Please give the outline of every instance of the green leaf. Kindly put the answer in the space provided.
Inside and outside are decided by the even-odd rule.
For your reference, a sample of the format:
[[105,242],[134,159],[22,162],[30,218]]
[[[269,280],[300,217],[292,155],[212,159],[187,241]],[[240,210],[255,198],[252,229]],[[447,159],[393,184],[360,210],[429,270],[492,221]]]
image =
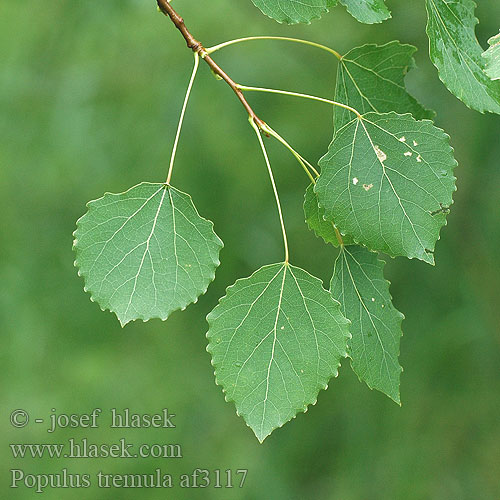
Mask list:
[[312,20],[320,18],[322,14],[328,12],[329,8],[333,7],[337,4],[337,0],[252,0],[253,3],[267,16],[281,23],[293,24],[300,23],[310,23]]
[[184,308],[204,293],[215,275],[215,270],[219,264],[219,253],[223,244],[214,232],[212,223],[200,217],[189,196],[166,184],[142,183],[123,193],[115,194],[106,193],[102,198],[88,203],[88,212],[78,220],[74,243],[76,254],[75,264],[85,280],[85,289],[91,293],[91,300],[98,302],[103,310],[108,309],[115,313],[123,326],[132,320],[158,318],[165,320],[173,311]]
[[280,427],[293,418],[300,411],[305,412],[309,404],[315,404],[320,389],[326,389],[330,378],[337,375],[340,359],[347,356],[348,322],[340,313],[340,305],[323,287],[321,281],[301,269],[282,263],[263,267],[248,278],[238,280],[235,284],[227,289],[227,294],[207,317],[210,327],[207,335],[209,342],[207,349],[211,354],[217,383],[223,387],[227,401],[235,401],[238,415],[242,415],[261,443],[276,428]]
[[483,51],[475,35],[475,27],[478,21],[474,15],[475,3],[471,0],[426,0],[426,5],[428,16],[427,32],[430,42],[430,52],[431,60],[438,69],[440,78],[447,88],[451,92],[469,107],[481,112],[487,111],[496,113],[500,113],[500,82],[493,81],[484,73],[485,61],[481,56]]
[[390,12],[387,8],[383,0],[339,0],[347,8],[348,12],[360,22],[370,24],[379,23],[390,18],[391,16]]
[[[404,80],[405,76],[409,70],[415,66],[413,56],[417,49],[413,46],[393,41],[382,46],[371,44],[355,48],[341,58],[338,68],[336,90],[336,100],[352,107],[361,113],[372,112],[382,113],[394,111],[401,114],[410,113],[418,120],[425,118],[434,118],[435,112],[426,109],[413,97],[406,90]],[[335,111],[335,131],[352,120],[350,111],[336,106]]]
[[[319,206],[317,196],[314,190],[314,186],[311,184],[306,190],[304,202],[304,212],[307,224],[310,230],[314,232],[316,236],[322,238],[327,244],[330,243],[336,247],[338,247],[339,243],[333,223],[324,219],[324,209]],[[352,240],[350,236],[342,235],[343,244],[352,244]]]
[[489,78],[493,80],[500,80],[500,33],[492,38],[487,42],[490,44],[490,48],[482,54],[483,57],[486,61],[486,67],[485,71]]
[[331,293],[341,302],[343,314],[351,320],[351,329],[352,338],[349,343],[349,352],[353,369],[360,379],[365,382],[370,388],[380,390],[400,405],[399,385],[402,369],[398,362],[400,339],[402,335],[401,324],[404,316],[393,307],[388,283],[383,276],[384,261],[378,259],[376,254],[358,246],[342,247],[336,262],[331,283]]
[[442,226],[446,224],[446,215],[452,202],[452,195],[456,188],[453,170],[456,165],[447,135],[427,120],[417,121],[410,115],[368,113],[361,118],[356,118],[336,132],[328,152],[320,161],[322,172],[315,189],[321,206],[325,209],[325,219],[333,220],[340,230],[352,236],[356,242],[374,250],[381,251],[393,256],[415,257],[429,263],[434,264],[433,251]]

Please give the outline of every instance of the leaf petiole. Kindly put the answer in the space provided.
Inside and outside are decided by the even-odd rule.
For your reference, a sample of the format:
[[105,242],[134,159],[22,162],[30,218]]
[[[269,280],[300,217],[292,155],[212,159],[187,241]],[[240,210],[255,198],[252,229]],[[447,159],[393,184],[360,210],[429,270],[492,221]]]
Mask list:
[[185,114],[187,106],[193,85],[198,70],[199,64],[199,55],[196,51],[194,54],[194,65],[191,77],[187,88],[185,97],[178,125],[170,160],[169,169],[166,181],[166,184],[170,184],[172,174],[175,161],[176,154]]
[[288,264],[289,260],[289,253],[287,237],[281,205],[275,181],[267,151],[264,144],[259,126],[255,123],[254,119],[250,115],[249,122],[256,134],[265,160],[268,171],[274,194],[279,215],[283,238],[284,243],[285,255],[285,264]]
[[264,124],[261,128],[262,131],[269,135],[273,137],[286,147],[292,154],[303,168],[313,185],[316,181],[309,169],[314,173],[316,177],[319,177],[319,172],[305,159],[295,150],[291,147],[287,141],[283,138],[267,124]]
[[239,85],[238,84],[238,88],[242,91],[249,91],[269,93],[284,95],[312,100],[343,108],[353,113],[360,119],[362,118],[362,115],[355,109],[345,104],[339,102],[324,98],[307,94],[299,93],[295,92],[276,89]]
[[342,57],[338,52],[331,48],[321,44],[314,42],[306,40],[294,38],[277,36],[255,36],[249,37],[240,38],[228,41],[214,46],[206,49],[206,53],[210,54],[219,50],[226,47],[240,43],[249,41],[266,40],[272,40],[285,41],[289,42],[298,43],[311,46],[323,50],[332,54],[338,59],[340,60]]

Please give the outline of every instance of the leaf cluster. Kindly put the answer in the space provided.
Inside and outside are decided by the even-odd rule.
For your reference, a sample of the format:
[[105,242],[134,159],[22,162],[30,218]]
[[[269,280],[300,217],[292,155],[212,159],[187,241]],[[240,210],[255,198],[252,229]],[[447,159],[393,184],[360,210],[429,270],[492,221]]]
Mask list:
[[[339,56],[333,104],[332,140],[316,170],[265,123],[255,126],[275,191],[286,249],[286,260],[259,268],[249,277],[237,280],[208,316],[208,347],[218,384],[261,442],[273,431],[316,402],[319,394],[337,374],[342,359],[348,358],[358,378],[400,404],[400,347],[402,314],[394,307],[380,254],[420,260],[433,266],[435,247],[453,202],[455,161],[447,134],[432,123],[435,113],[418,102],[405,88],[405,75],[415,67],[413,46],[394,41],[381,45],[367,44]],[[167,318],[172,312],[197,301],[214,278],[223,244],[214,231],[213,224],[199,215],[190,197],[170,184],[171,169],[167,183],[142,183],[121,194],[108,194],[88,204],[88,212],[78,220],[74,243],[77,266],[93,301],[116,314],[122,325],[137,319]],[[479,111],[500,112],[500,34],[490,40],[490,49],[483,51],[475,35],[474,3],[469,0],[425,0],[428,14],[427,32],[430,42],[430,56],[447,88],[468,106]],[[299,161],[312,181],[305,190],[304,211],[306,224],[324,242],[338,248],[328,289],[316,278],[289,262],[286,235],[278,194],[260,130],[280,140]],[[264,14],[282,23],[309,23],[336,6],[337,0],[251,0]],[[355,18],[364,23],[379,23],[391,17],[383,0],[339,0]],[[198,65],[198,54],[180,124]]]

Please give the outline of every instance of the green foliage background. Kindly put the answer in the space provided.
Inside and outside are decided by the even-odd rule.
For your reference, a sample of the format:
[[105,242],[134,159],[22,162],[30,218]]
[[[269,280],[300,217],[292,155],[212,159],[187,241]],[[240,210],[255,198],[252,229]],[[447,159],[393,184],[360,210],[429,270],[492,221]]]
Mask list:
[[[192,61],[181,37],[149,0],[49,0],[45,2],[2,0],[0,9],[0,313],[2,383],[0,387],[0,457],[2,498],[33,498],[35,494],[25,489],[7,490],[11,467],[31,472],[56,473],[66,466],[70,472],[146,473],[158,467],[177,476],[197,468],[249,468],[247,482],[243,490],[47,490],[44,499],[201,498],[376,500],[397,499],[499,499],[500,493],[500,351],[499,264],[500,118],[472,112],[444,89],[427,55],[424,2],[391,2],[393,19],[377,26],[361,26],[340,7],[311,26],[283,27],[262,16],[249,1],[212,0],[209,5],[179,0],[175,4],[196,36],[209,45],[244,35],[277,34],[302,37],[325,43],[344,53],[356,45],[397,39],[418,46],[417,69],[409,74],[409,87],[422,102],[438,112],[436,124],[450,133],[460,167],[456,170],[459,191],[436,251],[437,268],[405,259],[391,260],[386,267],[396,307],[406,314],[402,344],[402,408],[358,382],[347,363],[316,405],[260,445],[215,384],[205,341],[206,316],[229,285],[262,265],[282,259],[281,238],[271,190],[255,136],[231,91],[202,67],[187,116],[173,184],[191,194],[201,214],[211,219],[225,244],[216,281],[198,303],[165,322],[136,323],[122,330],[116,318],[90,302],[73,266],[72,231],[87,202],[109,191],[120,192],[142,181],[163,182],[179,112]],[[239,82],[331,96],[334,89],[335,59],[314,49],[275,42],[257,42],[223,50],[215,58]],[[166,406],[178,415],[176,430],[112,432],[104,424],[95,431],[69,430],[50,435],[34,424],[18,431],[8,424],[8,413],[19,407],[45,418],[53,408],[66,413],[129,407],[136,412],[155,412]],[[307,178],[281,147],[268,141],[285,210],[293,262],[329,282],[335,253],[306,229],[301,206]],[[110,443],[124,437],[135,443],[171,442],[183,444],[183,460],[13,460],[8,447],[9,442],[63,442],[70,437]],[[262,117],[313,162],[325,153],[332,135],[330,108],[285,97],[249,95]],[[476,13],[483,21],[477,32],[482,43],[498,31],[500,4],[482,1]]]

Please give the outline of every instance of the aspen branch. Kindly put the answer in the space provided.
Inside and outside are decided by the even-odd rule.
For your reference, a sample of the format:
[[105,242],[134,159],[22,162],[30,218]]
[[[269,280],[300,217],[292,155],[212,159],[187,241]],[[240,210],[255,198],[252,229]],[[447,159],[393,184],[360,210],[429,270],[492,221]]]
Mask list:
[[244,96],[242,91],[239,87],[219,65],[212,58],[202,44],[190,32],[186,26],[183,19],[174,9],[170,4],[168,0],[157,0],[158,6],[162,13],[169,17],[170,19],[180,32],[184,38],[189,48],[200,56],[208,65],[214,73],[227,83],[234,92],[247,112],[250,118],[261,131],[265,123],[258,117],[249,104]]

